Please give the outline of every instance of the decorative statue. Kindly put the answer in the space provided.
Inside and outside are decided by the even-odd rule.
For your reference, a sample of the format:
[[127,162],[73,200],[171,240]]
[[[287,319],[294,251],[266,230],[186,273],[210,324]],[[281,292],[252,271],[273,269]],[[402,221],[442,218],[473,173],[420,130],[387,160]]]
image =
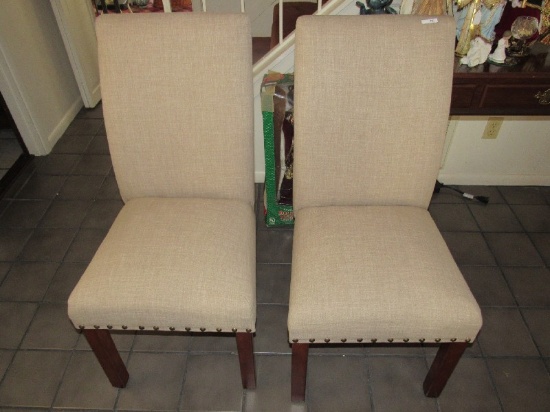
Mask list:
[[398,14],[393,8],[389,7],[393,0],[366,0],[367,7],[361,2],[357,1],[356,4],[360,9],[360,15],[381,14]]
[[503,36],[498,42],[497,47],[492,54],[490,54],[488,58],[490,62],[493,62],[499,64],[504,64],[506,60],[506,49],[509,45],[509,39],[511,35],[511,31],[506,31]]
[[471,67],[484,63],[487,59],[489,55],[491,48],[491,44],[487,42],[480,37],[476,37],[471,43],[470,47],[466,56],[462,57],[460,61],[461,64],[466,64]]

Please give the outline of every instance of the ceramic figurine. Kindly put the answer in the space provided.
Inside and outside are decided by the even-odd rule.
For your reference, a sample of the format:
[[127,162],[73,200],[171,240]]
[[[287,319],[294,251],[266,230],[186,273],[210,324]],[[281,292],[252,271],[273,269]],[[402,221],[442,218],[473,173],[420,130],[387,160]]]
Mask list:
[[470,68],[484,63],[487,59],[489,55],[491,48],[491,44],[486,42],[481,37],[477,37],[471,41],[470,49],[468,51],[467,55],[461,58],[460,63],[463,64],[467,64]]
[[398,14],[393,8],[389,7],[393,0],[366,0],[367,7],[361,2],[357,1],[356,4],[360,9],[360,15],[381,14]]
[[505,63],[506,59],[506,49],[509,45],[509,39],[511,35],[511,31],[508,31],[504,33],[504,35],[498,42],[497,47],[494,52],[489,55],[489,61],[501,64]]

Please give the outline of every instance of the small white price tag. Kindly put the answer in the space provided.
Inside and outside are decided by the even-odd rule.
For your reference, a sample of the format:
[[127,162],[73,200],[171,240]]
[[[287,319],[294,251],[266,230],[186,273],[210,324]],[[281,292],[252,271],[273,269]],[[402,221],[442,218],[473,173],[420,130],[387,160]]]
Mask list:
[[421,20],[421,23],[424,24],[433,24],[438,22],[438,19],[436,18],[428,18],[430,19],[425,19]]

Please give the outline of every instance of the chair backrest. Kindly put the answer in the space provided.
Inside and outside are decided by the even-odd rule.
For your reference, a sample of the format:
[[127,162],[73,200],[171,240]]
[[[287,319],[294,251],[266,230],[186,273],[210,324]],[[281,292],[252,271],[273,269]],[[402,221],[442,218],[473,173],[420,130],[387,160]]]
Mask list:
[[296,211],[305,207],[349,205],[407,205],[428,208],[439,168],[448,121],[452,83],[455,22],[451,17],[428,17],[397,15],[375,15],[371,16],[302,16],[297,23],[295,69],[295,124],[294,207]]
[[246,15],[175,13],[102,15],[96,20],[103,107],[108,142],[118,184],[124,201],[139,197],[184,197],[236,199],[254,203],[252,54],[250,25]]

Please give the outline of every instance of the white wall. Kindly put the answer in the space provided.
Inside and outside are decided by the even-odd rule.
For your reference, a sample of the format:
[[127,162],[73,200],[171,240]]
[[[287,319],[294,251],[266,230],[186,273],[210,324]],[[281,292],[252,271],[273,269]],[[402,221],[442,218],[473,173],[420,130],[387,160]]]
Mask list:
[[56,142],[66,129],[83,104],[64,45],[49,1],[41,0],[2,1],[0,13],[0,89],[5,98],[11,113],[31,154],[44,155],[50,152]]
[[440,174],[439,179],[446,184],[483,185],[550,185],[550,116],[534,117],[505,117],[498,135],[496,139],[481,139],[488,117],[452,117],[451,125],[448,135],[448,148]]

